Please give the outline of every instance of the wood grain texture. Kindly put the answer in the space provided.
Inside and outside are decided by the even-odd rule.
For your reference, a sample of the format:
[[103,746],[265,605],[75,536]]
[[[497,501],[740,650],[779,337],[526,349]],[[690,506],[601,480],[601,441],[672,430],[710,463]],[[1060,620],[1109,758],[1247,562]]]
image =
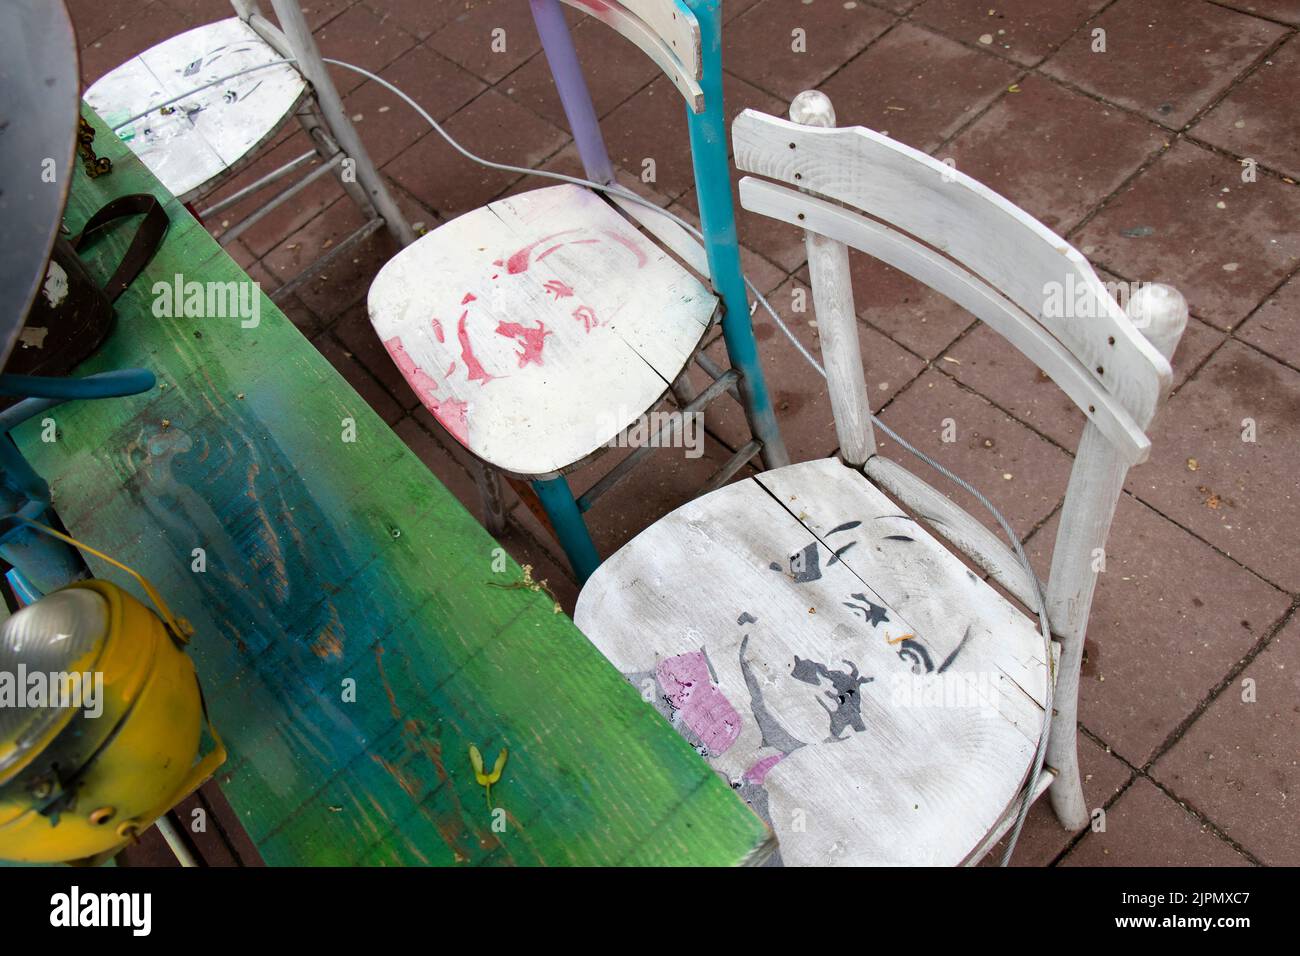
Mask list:
[[[156,280],[247,281],[238,267],[88,110],[115,168],[110,176],[75,182],[67,220],[74,230],[112,195],[146,190],[164,198],[173,228],[161,253],[117,303],[118,328],[81,373],[138,364],[155,369],[161,385],[144,397],[68,404],[54,411],[60,440],[41,443],[38,420],[15,434],[23,451],[54,488],[57,509],[73,534],[145,573],[198,631],[191,647],[213,716],[232,753],[218,780],[267,863],[274,864],[500,864],[739,863],[760,852],[769,834],[758,820],[681,740],[660,722],[544,594],[516,587],[522,572],[275,307],[262,297],[260,325],[244,329],[237,318],[159,318],[150,313]],[[494,832],[483,788],[476,784],[467,754],[473,743],[492,761],[503,746],[511,752],[492,801],[505,812],[506,832]],[[125,231],[94,246],[91,271],[103,275],[124,249]],[[95,572],[133,589],[122,576],[92,560]],[[205,549],[206,572],[193,572],[193,548]],[[342,700],[343,679],[356,680],[356,702]],[[356,442],[340,440],[345,417],[355,422]]]
[[792,465],[734,484],[691,502],[644,531],[600,567],[581,593],[575,620],[586,634],[733,786],[773,823],[785,864],[960,864],[1002,820],[1027,772],[1042,723],[1046,672],[1041,638],[1031,623],[855,471],[833,459]]
[[[173,194],[187,201],[266,142],[306,93],[306,82],[298,71],[287,64],[262,69],[188,96],[169,107],[170,113],[153,112],[117,132]],[[152,106],[253,65],[282,59],[281,55],[237,17],[200,26],[169,39],[128,60],[95,82],[86,92],[85,100],[113,126]]]
[[659,401],[699,347],[719,302],[698,280],[591,191],[570,184],[529,191],[479,208],[438,228],[387,262],[372,284],[367,302],[373,327],[417,395],[453,436],[484,461],[517,476],[529,478],[561,474],[605,446],[635,419]]
[[995,580],[1032,609],[1036,603],[1026,570],[1014,553],[997,535],[987,529],[948,497],[892,460],[875,454],[866,464],[863,470],[873,481],[921,516],[925,522],[992,576]]
[[[1168,362],[1140,334],[1096,276],[1086,259],[1063,239],[1022,210],[969,176],[927,155],[864,127],[814,128],[747,109],[732,123],[733,141],[737,167],[851,205],[906,232],[956,260],[1047,328],[1129,412],[1139,428],[1148,425],[1173,376]],[[1063,293],[1064,314],[1058,314],[1050,307],[1052,287]],[[1072,310],[1081,299],[1092,315],[1075,314]]]

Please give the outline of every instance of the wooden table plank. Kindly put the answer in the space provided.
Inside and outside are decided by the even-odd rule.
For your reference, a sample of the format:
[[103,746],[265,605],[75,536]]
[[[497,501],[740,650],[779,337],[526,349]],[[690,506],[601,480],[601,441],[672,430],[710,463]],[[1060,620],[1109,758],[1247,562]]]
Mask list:
[[[743,861],[769,839],[761,822],[652,710],[544,595],[512,586],[522,571],[264,296],[258,326],[245,329],[237,318],[159,318],[151,312],[157,280],[248,281],[241,271],[87,108],[99,152],[115,162],[113,174],[90,182],[77,169],[67,219],[73,230],[111,196],[145,190],[167,200],[173,231],[157,258],[118,303],[118,327],[81,374],[137,364],[155,369],[161,384],[146,396],[56,408],[59,440],[42,444],[37,421],[17,431],[19,446],[54,488],[57,509],[73,534],[143,572],[198,629],[192,649],[215,720],[232,753],[218,780],[266,860],[270,864],[423,863],[611,864],[629,862],[728,864]],[[483,788],[476,785],[467,754],[472,743],[491,761],[503,745],[511,752],[492,802],[506,811],[505,833],[494,832]],[[103,276],[125,247],[124,230],[91,248],[92,271]],[[133,587],[110,567],[91,561],[96,573]],[[206,551],[206,572],[191,570],[195,547]],[[341,699],[345,679],[355,680],[356,702]],[[342,441],[345,418],[355,421],[356,441]]]

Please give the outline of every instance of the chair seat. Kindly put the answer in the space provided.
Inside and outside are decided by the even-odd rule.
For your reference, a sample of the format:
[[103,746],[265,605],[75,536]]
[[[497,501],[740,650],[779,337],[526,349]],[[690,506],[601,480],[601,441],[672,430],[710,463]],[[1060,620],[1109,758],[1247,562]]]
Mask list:
[[786,865],[955,865],[968,860],[1011,807],[1030,768],[1043,721],[1047,674],[1042,637],[1034,625],[857,471],[831,459],[792,465],[739,482],[688,503],[639,534],[595,571],[580,595],[574,621],[602,652],[775,829]]
[[590,190],[569,184],[523,192],[472,211],[436,229],[401,251],[383,267],[369,290],[369,314],[375,330],[418,397],[447,430],[477,456],[500,469],[522,477],[551,477],[581,463],[661,399],[698,347],[717,310],[718,300],[700,281]]
[[[202,193],[208,186],[265,142],[297,105],[307,89],[303,76],[292,66],[288,64],[256,70],[173,103],[168,113],[153,112],[118,131],[119,135],[171,193],[186,201]],[[157,104],[249,67],[283,58],[240,18],[230,18],[201,26],[170,38],[134,57],[100,78],[86,91],[85,99],[111,127]]]

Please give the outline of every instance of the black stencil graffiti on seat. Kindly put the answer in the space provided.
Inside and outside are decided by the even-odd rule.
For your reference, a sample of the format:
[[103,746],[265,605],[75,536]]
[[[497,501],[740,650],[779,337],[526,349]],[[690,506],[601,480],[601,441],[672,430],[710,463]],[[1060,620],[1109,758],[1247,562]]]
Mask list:
[[829,740],[843,740],[845,729],[850,728],[858,733],[866,730],[862,717],[860,687],[872,682],[874,678],[860,676],[857,665],[847,660],[843,661],[851,670],[847,672],[831,669],[821,663],[796,656],[792,675],[795,679],[818,687],[823,679],[831,683],[833,690],[822,691],[825,696],[835,703],[834,709],[819,698],[818,702],[827,712],[830,719],[830,729]]

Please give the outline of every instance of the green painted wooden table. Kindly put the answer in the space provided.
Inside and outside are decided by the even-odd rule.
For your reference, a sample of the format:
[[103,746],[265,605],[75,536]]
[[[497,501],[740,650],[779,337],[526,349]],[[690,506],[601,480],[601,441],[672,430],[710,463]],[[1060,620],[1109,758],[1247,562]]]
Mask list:
[[[770,836],[760,821],[542,594],[516,586],[522,571],[266,297],[260,298],[260,320],[156,317],[152,287],[158,281],[248,282],[246,275],[87,108],[99,153],[113,159],[114,173],[91,182],[77,167],[66,222],[76,232],[92,210],[118,194],[150,191],[165,201],[172,224],[164,248],[117,304],[118,325],[105,346],[79,373],[142,365],[156,371],[160,385],[145,396],[65,405],[53,411],[59,440],[43,444],[37,420],[14,433],[20,447],[54,490],[56,509],[74,535],[144,573],[198,630],[191,647],[215,720],[231,752],[217,779],[267,863],[275,864],[734,864],[759,857]],[[495,832],[483,788],[476,783],[467,752],[472,743],[491,761],[506,746],[510,756],[492,796],[505,832]],[[126,228],[92,247],[91,271],[103,277],[125,248]],[[92,558],[94,572],[136,591],[127,577]],[[200,548],[207,570],[195,570]]]

